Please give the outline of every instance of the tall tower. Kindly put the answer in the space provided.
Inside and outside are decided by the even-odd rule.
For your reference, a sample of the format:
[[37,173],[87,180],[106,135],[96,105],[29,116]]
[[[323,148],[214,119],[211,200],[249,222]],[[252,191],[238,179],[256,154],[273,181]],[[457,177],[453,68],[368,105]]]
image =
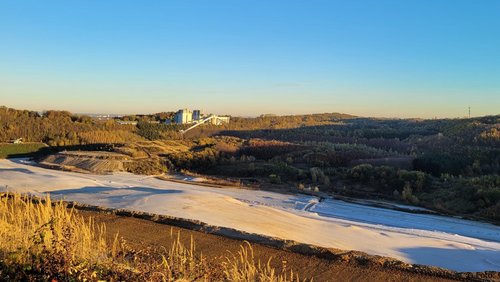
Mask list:
[[468,110],[468,116],[470,120],[471,117],[471,108],[469,105]]

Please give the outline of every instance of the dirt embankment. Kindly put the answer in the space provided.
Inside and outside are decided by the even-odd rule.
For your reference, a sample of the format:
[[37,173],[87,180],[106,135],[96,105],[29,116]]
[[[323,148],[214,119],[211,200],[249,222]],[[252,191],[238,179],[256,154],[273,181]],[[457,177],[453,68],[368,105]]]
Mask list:
[[[285,266],[287,270],[292,269],[300,274],[301,278],[314,278],[314,281],[455,281],[500,281],[500,272],[457,272],[435,267],[405,263],[392,258],[370,255],[360,252],[318,247],[287,240],[239,231],[234,229],[209,225],[200,221],[126,210],[104,208],[72,202],[66,202],[68,208],[74,207],[83,215],[94,219],[96,223],[105,223],[107,235],[112,240],[117,232],[122,237],[139,252],[143,249],[153,249],[171,244],[170,232],[179,232],[187,246],[191,237],[197,246],[197,251],[201,251],[205,257],[213,261],[215,265],[231,253],[236,254],[244,240],[251,242],[257,259],[264,263],[272,256],[272,266],[281,271]],[[10,193],[0,193],[0,197],[10,197]],[[41,199],[33,199],[36,203]]]
[[251,242],[257,250],[258,257],[265,263],[271,255],[275,260],[276,266],[279,270],[282,261],[287,261],[287,265],[300,273],[302,277],[313,277],[317,281],[358,281],[362,280],[379,281],[448,281],[452,280],[465,281],[500,281],[500,273],[491,271],[483,272],[457,272],[436,267],[406,263],[392,258],[370,255],[363,252],[324,248],[292,241],[239,231],[231,228],[213,226],[199,221],[147,213],[103,208],[72,203],[68,206],[74,206],[85,214],[95,217],[97,221],[106,223],[111,236],[118,231],[120,235],[140,246],[168,244],[166,232],[175,227],[175,230],[182,230],[183,236],[192,236],[205,254],[213,254],[213,258],[227,255],[227,251],[236,253],[243,240]]
[[[89,210],[81,210],[82,215],[92,217],[98,223],[105,223],[110,239],[117,232],[126,240],[128,244],[138,249],[142,248],[167,246],[171,243],[168,234],[180,232],[181,238],[187,245],[192,237],[196,245],[197,250],[202,252],[204,256],[216,262],[230,253],[236,254],[242,243],[242,239],[249,239],[254,250],[255,257],[262,262],[266,262],[271,258],[271,265],[279,271],[283,270],[283,261],[287,268],[298,272],[301,278],[314,278],[314,281],[474,281],[498,281],[500,277],[499,273],[459,273],[432,267],[406,264],[392,259],[375,256],[371,256],[358,252],[348,252],[337,250],[331,250],[269,238],[264,239],[260,236],[235,232],[224,228],[202,226],[196,222],[184,222],[159,216],[132,213],[123,211],[111,212],[101,212]],[[139,217],[149,218],[147,220]]]
[[64,151],[44,157],[38,162],[40,166],[49,168],[83,173],[102,174],[106,174],[125,171],[136,174],[149,175],[157,175],[166,172],[166,167],[162,164],[160,159],[156,156],[147,157],[141,156],[136,157],[116,152],[96,151]]
[[124,166],[124,162],[129,162],[130,158],[127,156],[122,154],[110,152],[94,152],[66,151],[47,156],[40,161],[39,164],[47,167],[65,170],[101,174],[119,171],[125,171]]

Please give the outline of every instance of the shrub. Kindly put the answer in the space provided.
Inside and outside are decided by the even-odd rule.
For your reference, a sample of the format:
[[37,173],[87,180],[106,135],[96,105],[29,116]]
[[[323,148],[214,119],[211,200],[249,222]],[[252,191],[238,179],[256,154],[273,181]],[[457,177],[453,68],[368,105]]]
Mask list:
[[281,178],[280,176],[275,174],[271,174],[270,176],[269,174],[269,179],[271,183],[276,184],[281,184]]
[[413,204],[417,204],[418,202],[418,198],[412,194],[412,189],[408,181],[406,183],[401,194],[403,199],[408,202]]

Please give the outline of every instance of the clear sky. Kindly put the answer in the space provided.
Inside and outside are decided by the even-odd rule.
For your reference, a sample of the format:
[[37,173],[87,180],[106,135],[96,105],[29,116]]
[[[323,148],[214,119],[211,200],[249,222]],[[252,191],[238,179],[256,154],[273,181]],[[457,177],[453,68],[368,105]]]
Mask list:
[[36,110],[59,109],[89,113],[151,113],[189,107],[209,112],[248,116],[264,113],[287,114],[341,112],[365,116],[406,117],[461,117],[467,115],[467,107],[471,106],[473,115],[500,114],[500,0],[419,0],[313,1],[234,0],[106,1],[16,1],[0,0],[0,105]]

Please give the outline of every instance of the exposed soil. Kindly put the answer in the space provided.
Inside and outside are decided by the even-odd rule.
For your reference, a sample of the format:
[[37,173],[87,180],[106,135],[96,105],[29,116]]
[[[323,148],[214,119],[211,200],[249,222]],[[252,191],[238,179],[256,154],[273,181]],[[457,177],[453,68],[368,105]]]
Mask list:
[[[213,261],[218,261],[227,256],[228,252],[237,253],[243,241],[220,236],[158,223],[147,220],[94,211],[83,211],[79,212],[85,216],[92,216],[97,223],[106,223],[107,233],[110,239],[118,232],[132,247],[138,249],[152,247],[168,246],[171,241],[170,234],[180,232],[181,240],[188,244],[192,237],[198,250]],[[346,262],[334,261],[311,255],[305,255],[277,249],[254,243],[252,245],[257,259],[266,262],[271,257],[273,266],[280,270],[285,260],[287,267],[299,273],[301,278],[314,278],[314,281],[433,281],[453,281],[453,280],[416,273],[384,268],[376,265],[361,266]]]
[[111,152],[82,152],[66,151],[47,156],[38,163],[43,166],[59,169],[79,172],[94,173],[98,174],[109,173],[117,171],[125,171],[123,163],[130,159],[128,156]]
[[155,175],[162,174],[166,171],[166,167],[162,164],[160,159],[156,156],[144,157],[145,156],[133,157],[121,153],[101,151],[65,151],[46,156],[38,161],[38,165],[48,168],[82,173],[101,174],[107,174],[124,171],[136,174],[147,175]]

